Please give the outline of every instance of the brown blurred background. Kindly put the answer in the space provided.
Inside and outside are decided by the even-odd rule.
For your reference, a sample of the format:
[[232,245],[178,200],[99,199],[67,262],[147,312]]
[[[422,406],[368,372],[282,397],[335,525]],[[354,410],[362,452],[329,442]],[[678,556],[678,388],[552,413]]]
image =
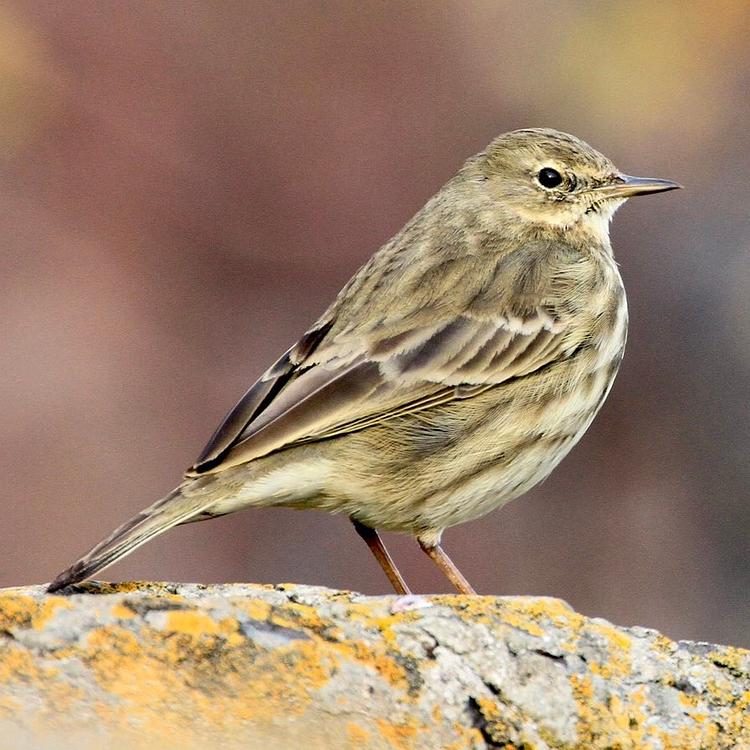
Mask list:
[[[616,218],[612,235],[631,301],[631,331],[624,365],[607,404],[582,443],[543,486],[499,512],[446,533],[446,547],[481,592],[561,596],[584,613],[662,629],[670,636],[750,645],[750,460],[750,225],[748,211],[750,132],[750,7],[745,0],[721,2],[323,2],[16,2],[0,9],[0,233],[2,237],[0,384],[2,507],[0,586],[47,580],[117,524],[173,487],[226,411],[259,373],[313,321],[356,268],[410,217],[459,165],[501,131],[527,126],[551,126],[581,135],[631,173],[679,179],[686,191],[631,202]],[[303,582],[386,593],[387,582],[346,519],[307,512],[253,511],[174,530],[107,572],[104,577],[220,581]],[[386,538],[418,592],[448,589],[409,539]]]

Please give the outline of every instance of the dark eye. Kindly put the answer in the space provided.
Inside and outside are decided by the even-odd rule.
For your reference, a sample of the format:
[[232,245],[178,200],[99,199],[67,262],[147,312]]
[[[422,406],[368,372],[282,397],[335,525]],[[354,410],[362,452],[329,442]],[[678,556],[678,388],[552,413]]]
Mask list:
[[555,169],[547,167],[540,170],[537,176],[539,183],[544,187],[550,189],[559,186],[563,181],[561,174]]

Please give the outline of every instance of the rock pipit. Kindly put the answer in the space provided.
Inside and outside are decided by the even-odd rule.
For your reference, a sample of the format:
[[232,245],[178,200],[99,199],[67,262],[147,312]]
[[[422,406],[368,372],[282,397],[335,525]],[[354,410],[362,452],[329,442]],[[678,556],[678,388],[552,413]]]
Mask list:
[[582,436],[604,401],[623,357],[627,327],[626,297],[609,241],[608,224],[615,211],[628,197],[678,188],[672,181],[624,176],[609,159],[575,137],[548,129],[526,129],[503,134],[475,156],[350,280],[327,311],[249,390],[221,424],[178,488],[124,524],[51,583],[50,592],[87,578],[173,526],[259,506],[312,508],[348,514],[399,594],[410,591],[378,536],[377,529],[410,533],[462,594],[474,591],[439,545],[443,529],[478,517],[524,493],[546,477]]

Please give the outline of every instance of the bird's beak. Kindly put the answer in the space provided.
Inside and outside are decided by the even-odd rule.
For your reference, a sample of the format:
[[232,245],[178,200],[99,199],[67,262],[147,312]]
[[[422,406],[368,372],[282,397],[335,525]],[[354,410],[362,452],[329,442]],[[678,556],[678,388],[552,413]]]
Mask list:
[[637,177],[620,174],[613,183],[595,188],[591,191],[598,197],[611,198],[629,198],[638,195],[660,192],[683,188],[680,184],[670,180],[651,178]]

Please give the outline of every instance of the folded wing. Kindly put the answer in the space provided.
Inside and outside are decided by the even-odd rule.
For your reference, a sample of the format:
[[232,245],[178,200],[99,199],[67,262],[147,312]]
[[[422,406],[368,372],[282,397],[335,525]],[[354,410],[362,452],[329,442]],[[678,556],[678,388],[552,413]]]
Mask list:
[[385,420],[457,399],[467,398],[490,387],[530,373],[569,353],[565,347],[565,323],[541,309],[523,318],[511,315],[473,316],[468,313],[401,330],[396,336],[375,326],[365,334],[332,336],[330,323],[309,332],[252,386],[219,428],[189,473],[194,475],[219,471],[297,444],[326,439],[378,424]]

